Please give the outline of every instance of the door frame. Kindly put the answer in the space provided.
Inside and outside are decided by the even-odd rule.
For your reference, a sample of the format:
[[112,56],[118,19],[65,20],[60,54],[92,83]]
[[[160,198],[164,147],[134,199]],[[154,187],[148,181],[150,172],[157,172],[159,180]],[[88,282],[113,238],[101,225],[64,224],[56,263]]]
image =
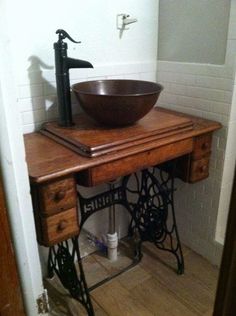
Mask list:
[[0,164],[4,186],[9,219],[10,228],[12,233],[12,238],[22,290],[23,299],[27,315],[38,315],[37,300],[43,292],[43,279],[42,275],[35,229],[28,173],[25,158],[25,151],[20,116],[18,109],[15,76],[11,45],[12,39],[8,30],[8,26],[10,22],[8,11],[8,0],[1,0],[0,5],[0,82]]
[[1,295],[0,300],[0,314],[13,315],[26,316],[25,311],[23,303],[22,294],[19,277],[18,270],[16,264],[16,260],[14,251],[12,245],[12,237],[10,231],[9,222],[7,214],[7,209],[6,207],[4,190],[1,172],[0,168],[0,218],[1,228],[0,232],[1,240],[0,248],[1,258],[0,287],[0,291]]
[[235,230],[236,224],[236,171],[235,171],[233,187],[231,196],[231,200],[228,218],[226,234],[224,247],[218,282],[217,290],[215,300],[214,311],[213,316],[234,316],[236,309],[236,228]]

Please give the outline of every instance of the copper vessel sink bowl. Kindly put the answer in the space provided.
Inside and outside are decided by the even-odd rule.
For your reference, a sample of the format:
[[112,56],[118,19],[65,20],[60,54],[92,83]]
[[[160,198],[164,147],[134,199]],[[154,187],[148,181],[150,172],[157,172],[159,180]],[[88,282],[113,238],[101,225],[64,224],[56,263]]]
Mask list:
[[112,127],[129,125],[134,123],[146,115],[154,106],[163,88],[160,84],[148,81],[132,80],[122,80],[102,80],[82,82],[73,85],[72,90],[75,94],[79,104],[88,115],[96,121],[103,125],[107,125]]

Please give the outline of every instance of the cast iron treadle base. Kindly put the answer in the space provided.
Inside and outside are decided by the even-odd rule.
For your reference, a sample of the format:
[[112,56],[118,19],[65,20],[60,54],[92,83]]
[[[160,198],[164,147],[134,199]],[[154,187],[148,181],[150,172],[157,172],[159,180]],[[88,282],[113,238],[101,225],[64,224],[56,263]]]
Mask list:
[[[68,241],[62,242],[54,246],[50,247],[49,253],[48,264],[48,273],[50,278],[53,277],[53,274],[56,273],[62,284],[69,292],[73,298],[79,301],[86,309],[88,316],[95,316],[94,312],[85,278],[78,245],[78,236],[74,236],[76,237],[71,238],[72,244],[72,251],[70,249]],[[76,271],[75,260],[78,261],[79,272]]]
[[140,252],[141,248],[142,242],[147,241],[154,243],[159,249],[172,253],[175,257],[177,261],[177,274],[184,274],[184,261],[176,222],[174,206],[174,173],[175,165],[173,161],[171,163],[160,166],[147,170],[148,169],[142,171],[140,177],[136,174],[125,177],[123,185],[126,189],[129,199],[126,206],[129,211],[132,215],[132,218],[129,227],[129,235],[132,236],[134,234],[140,236]]
[[[137,264],[142,259],[142,242],[147,241],[154,243],[157,248],[172,253],[175,257],[177,261],[177,274],[184,274],[184,261],[176,223],[174,205],[174,181],[175,161],[172,161],[167,164],[149,169],[145,169],[138,174],[137,173],[124,177],[121,185],[113,188],[113,189],[86,199],[78,192],[81,216],[80,231],[86,221],[91,215],[100,210],[116,204],[121,204],[127,209],[131,216],[128,234],[133,237],[135,246],[133,262],[127,267],[116,274],[101,281],[89,288],[87,287],[78,245],[78,236],[72,237],[72,250],[69,249],[68,241],[65,241],[50,248],[48,262],[48,269],[50,278],[55,271],[64,287],[70,292],[71,296],[83,304],[86,309],[89,316],[93,316],[94,313],[90,298],[89,292],[95,288],[103,284]],[[80,272],[76,272],[74,263],[77,258]]]

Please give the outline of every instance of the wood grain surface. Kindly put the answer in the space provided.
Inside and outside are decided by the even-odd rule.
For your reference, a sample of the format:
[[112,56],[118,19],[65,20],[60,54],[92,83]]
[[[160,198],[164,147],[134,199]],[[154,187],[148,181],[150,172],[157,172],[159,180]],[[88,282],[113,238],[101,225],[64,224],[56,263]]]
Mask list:
[[181,140],[198,137],[204,134],[210,133],[222,127],[219,123],[168,110],[159,110],[168,114],[176,115],[180,117],[186,117],[193,122],[193,129],[185,132],[180,132],[174,135],[157,139],[140,145],[136,145],[122,150],[98,157],[91,158],[89,157],[84,157],[61,145],[45,136],[38,133],[34,133],[25,135],[25,141],[26,155],[31,183],[38,183],[43,182],[74,173],[93,167],[97,166],[126,157],[134,155],[138,153],[146,152],[169,144],[173,144]]
[[180,132],[191,130],[193,126],[192,120],[186,117],[179,116],[169,113],[164,112],[156,107],[142,119],[135,124],[120,128],[104,127],[93,121],[83,113],[74,117],[75,125],[69,128],[63,128],[56,122],[50,122],[45,124],[40,132],[71,149],[75,150],[76,152],[89,157],[101,155],[142,144],[146,142],[176,134]]

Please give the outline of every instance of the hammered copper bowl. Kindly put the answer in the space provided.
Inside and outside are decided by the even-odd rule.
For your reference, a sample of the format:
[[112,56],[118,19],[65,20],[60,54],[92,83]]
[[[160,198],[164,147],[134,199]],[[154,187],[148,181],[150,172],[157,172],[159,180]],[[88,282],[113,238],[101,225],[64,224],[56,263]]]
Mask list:
[[154,106],[163,88],[160,84],[148,81],[132,80],[122,80],[102,80],[82,82],[73,85],[72,90],[75,94],[78,101],[83,110],[92,118],[103,125],[114,126],[122,126],[129,125],[134,123],[146,115]]

